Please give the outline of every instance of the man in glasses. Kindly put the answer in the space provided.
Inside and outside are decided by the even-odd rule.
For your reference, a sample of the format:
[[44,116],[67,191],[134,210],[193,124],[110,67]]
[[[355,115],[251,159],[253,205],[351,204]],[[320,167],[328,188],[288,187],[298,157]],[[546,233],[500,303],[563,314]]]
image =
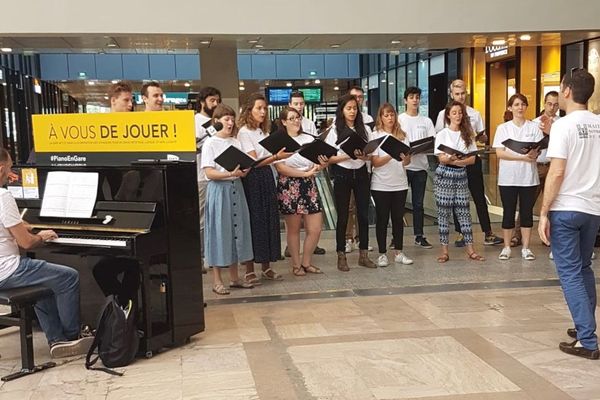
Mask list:
[[591,262],[593,248],[600,225],[600,163],[598,159],[600,152],[600,117],[587,110],[587,103],[594,90],[595,81],[593,76],[584,69],[575,69],[563,77],[558,98],[560,108],[566,112],[566,116],[555,122],[551,127],[550,140],[547,156],[551,161],[545,188],[538,229],[541,238],[546,244],[551,243],[557,272],[575,327],[567,330],[567,334],[575,340],[571,342],[561,342],[558,347],[562,352],[590,359],[598,359],[600,355],[596,333],[595,311],[596,307],[596,284]]

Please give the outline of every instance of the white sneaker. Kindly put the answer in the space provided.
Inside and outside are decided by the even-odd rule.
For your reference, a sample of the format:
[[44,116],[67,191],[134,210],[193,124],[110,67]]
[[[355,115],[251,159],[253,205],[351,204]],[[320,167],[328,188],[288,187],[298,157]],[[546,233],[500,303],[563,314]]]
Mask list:
[[511,248],[509,247],[504,247],[501,252],[498,258],[501,260],[507,260],[510,258],[511,254]]
[[549,258],[550,260],[554,260],[553,254],[552,251],[549,253]]
[[373,251],[373,246],[371,246],[369,245],[367,249],[369,251]]
[[523,248],[521,251],[522,258],[526,260],[535,260],[536,257],[535,256],[531,250],[527,248]]
[[395,263],[403,264],[404,265],[408,265],[413,264],[413,260],[409,258],[402,252],[401,252],[397,254],[394,259]]
[[346,242],[345,247],[345,253],[351,253],[353,249],[353,243],[352,239],[348,239]]
[[382,254],[378,257],[377,262],[377,266],[380,267],[387,267],[389,264],[388,258],[387,258],[386,254]]

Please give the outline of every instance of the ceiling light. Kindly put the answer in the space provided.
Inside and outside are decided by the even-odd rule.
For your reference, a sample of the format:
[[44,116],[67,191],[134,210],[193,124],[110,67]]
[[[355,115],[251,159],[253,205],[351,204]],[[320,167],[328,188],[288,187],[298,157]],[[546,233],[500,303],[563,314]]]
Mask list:
[[334,86],[333,89],[335,91],[339,91],[339,86]]
[[263,48],[264,46],[265,45],[259,44],[255,44],[255,48]]
[[386,83],[386,79],[381,79],[381,83]]
[[393,45],[401,44],[401,40],[391,40],[390,44],[391,43]]
[[340,44],[331,44],[330,47],[333,48],[339,48],[340,46]]
[[287,82],[286,85],[286,87],[292,87],[292,83],[291,82]]
[[265,81],[265,86],[269,86],[270,84],[270,82],[269,81]]
[[87,83],[88,85],[92,85],[92,86],[96,84],[96,82],[94,81],[88,81]]
[[315,84],[319,84],[322,82],[318,79],[315,79],[314,83],[315,81]]
[[116,79],[110,81],[112,82],[110,83],[115,84],[119,82],[120,81]]
[[251,40],[248,40],[249,45],[250,44],[254,44],[258,43],[259,40],[255,39]]
[[200,44],[205,45],[207,45],[211,43],[211,41],[209,40],[204,40],[200,41]]
[[12,52],[12,48],[4,47],[2,48],[0,48],[0,51],[5,52],[5,53]]
[[527,34],[524,34],[520,36],[520,40],[524,41],[528,41],[531,40],[531,35]]
[[239,90],[242,91],[246,90],[245,89],[245,87],[243,86],[239,86]]
[[305,86],[306,86],[310,85],[310,81],[305,81]]
[[497,39],[492,41],[492,45],[497,46],[501,46],[506,44],[506,40],[502,39]]
[[185,87],[189,87],[192,85],[188,82],[185,82],[184,85]]
[[244,86],[244,81],[240,81],[239,84],[239,86]]
[[104,96],[105,101],[106,100],[109,100],[109,97],[108,96]]
[[390,81],[389,83],[388,81],[388,85],[394,85],[394,82]]

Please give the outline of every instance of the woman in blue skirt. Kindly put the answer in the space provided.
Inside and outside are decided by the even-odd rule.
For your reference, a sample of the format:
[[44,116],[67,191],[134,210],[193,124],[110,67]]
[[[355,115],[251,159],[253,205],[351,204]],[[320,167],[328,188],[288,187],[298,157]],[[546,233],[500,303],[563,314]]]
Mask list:
[[225,295],[230,293],[228,288],[224,285],[221,275],[221,268],[229,268],[230,288],[252,288],[252,285],[239,278],[238,271],[238,263],[253,259],[252,243],[249,212],[243,187],[240,178],[246,176],[246,173],[237,169],[231,172],[226,170],[213,160],[232,145],[241,149],[241,144],[235,137],[236,132],[235,123],[235,112],[230,107],[220,103],[213,112],[213,121],[223,123],[223,128],[212,137],[208,138],[203,146],[203,153],[201,166],[204,170],[209,181],[207,186],[205,210],[205,233],[204,237],[205,259],[208,265],[213,266],[213,292],[220,295]]

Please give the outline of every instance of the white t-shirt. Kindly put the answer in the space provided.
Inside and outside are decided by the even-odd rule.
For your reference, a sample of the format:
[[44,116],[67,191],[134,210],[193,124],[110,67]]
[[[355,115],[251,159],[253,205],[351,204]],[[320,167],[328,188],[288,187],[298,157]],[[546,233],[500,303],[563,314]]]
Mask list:
[[[340,144],[336,144],[338,137],[337,131],[335,125],[333,125],[330,130],[325,140],[325,142],[338,149],[338,155],[346,155],[346,153],[340,148]],[[350,159],[337,163],[338,166],[348,169],[358,169],[362,167],[366,162],[362,160],[358,159]],[[371,137],[371,131],[369,127],[365,126],[367,137]]]
[[18,267],[20,260],[19,248],[15,238],[13,237],[8,228],[15,226],[22,222],[16,202],[10,193],[5,188],[0,188],[0,282],[11,276]]
[[[406,113],[401,113],[398,118],[401,128],[407,135],[407,139],[411,142],[428,137],[432,137],[436,135],[435,129],[432,122],[429,118],[420,115],[412,116]],[[427,155],[423,154],[416,154],[411,157],[411,163],[405,167],[408,170],[414,171],[429,170],[429,165],[427,159]]]
[[307,118],[303,117],[302,117],[301,121],[301,125],[302,129],[303,132],[313,136],[317,136],[318,132],[315,123],[311,120]]
[[259,159],[265,157],[271,156],[271,153],[261,145],[258,143],[262,140],[265,139],[268,135],[264,133],[260,128],[253,130],[249,129],[246,125],[239,129],[238,136],[237,136],[241,144],[243,151],[247,153],[254,151],[256,152],[256,158]]
[[[480,113],[476,110],[470,106],[466,106],[467,114],[470,123],[476,135],[485,130],[485,127]],[[445,121],[445,109],[440,111],[436,120],[435,128],[436,132],[440,132],[443,128],[448,127]]]
[[[241,150],[243,149],[239,141],[235,138],[230,137],[226,138],[222,138],[215,135],[215,136],[208,138],[203,145],[203,154],[201,167],[203,168],[211,167],[220,172],[227,172],[227,170],[214,161],[219,155],[232,145]],[[237,177],[229,177],[224,180],[233,180],[238,179]]]
[[374,121],[373,117],[368,114],[365,112],[361,112],[364,124],[370,123]]
[[[199,142],[197,142],[197,146],[202,146],[208,138],[206,134],[206,129],[202,125],[209,121],[210,117],[205,116],[198,112],[195,116],[195,125],[196,139],[204,138]],[[201,156],[202,148],[200,147],[197,153],[197,162],[198,174],[197,178],[198,182],[205,182],[208,180],[202,167],[201,166]]]
[[[547,149],[543,149],[540,153],[537,159],[537,163],[548,163],[551,161],[550,160],[547,156]],[[541,124],[541,116],[536,118],[531,122],[533,122],[539,125]],[[560,116],[556,115],[553,118],[553,123],[560,119]]]
[[459,131],[454,131],[449,128],[445,128],[436,134],[434,149],[434,154],[437,155],[444,152],[438,149],[438,147],[441,144],[462,152],[465,153],[473,152],[478,150],[474,138],[469,146],[467,146],[462,137]]
[[551,128],[550,139],[547,155],[550,158],[566,159],[566,168],[564,178],[558,194],[550,209],[554,211],[577,211],[600,216],[600,117],[586,110],[578,110],[570,113],[553,124]]
[[[286,165],[293,168],[297,169],[301,171],[307,171],[314,167],[314,163],[313,162],[300,155],[299,153],[295,153],[290,157],[282,161]],[[304,133],[292,138],[300,145],[303,145],[311,142],[315,140],[312,136]]]
[[[381,167],[373,167],[371,182],[371,189],[373,190],[389,192],[396,191],[408,190],[408,182],[405,168],[400,161],[393,158]],[[374,140],[384,136],[391,136],[390,134],[384,131],[375,130],[371,135],[370,140]],[[389,155],[380,147],[372,154],[375,156],[381,157]],[[405,144],[410,145],[406,137],[403,141]]]
[[[498,171],[498,186],[515,186],[526,187],[540,185],[536,162],[505,160],[500,159]],[[543,133],[537,124],[527,119],[521,127],[515,125],[513,121],[509,121],[499,125],[496,131],[493,143],[493,148],[501,148],[511,154],[515,155],[519,154],[505,147],[502,143],[507,139],[511,139],[523,142],[537,142],[543,138]]]

